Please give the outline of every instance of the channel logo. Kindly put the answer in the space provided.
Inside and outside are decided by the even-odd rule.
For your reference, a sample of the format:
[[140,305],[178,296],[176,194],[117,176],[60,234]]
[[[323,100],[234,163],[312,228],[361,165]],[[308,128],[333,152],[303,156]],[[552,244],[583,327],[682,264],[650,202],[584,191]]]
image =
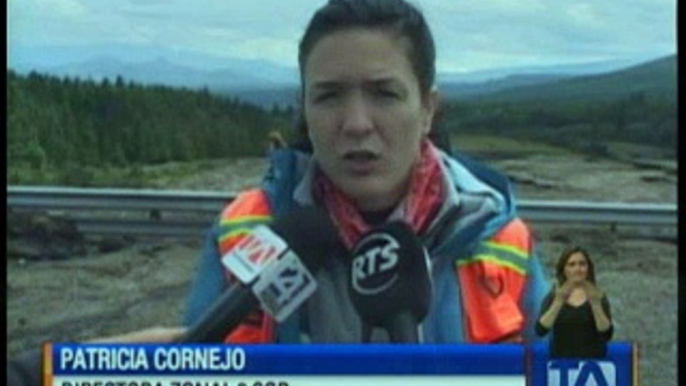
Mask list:
[[550,360],[547,364],[547,386],[617,386],[617,371],[614,363],[607,361],[586,361],[564,360]]

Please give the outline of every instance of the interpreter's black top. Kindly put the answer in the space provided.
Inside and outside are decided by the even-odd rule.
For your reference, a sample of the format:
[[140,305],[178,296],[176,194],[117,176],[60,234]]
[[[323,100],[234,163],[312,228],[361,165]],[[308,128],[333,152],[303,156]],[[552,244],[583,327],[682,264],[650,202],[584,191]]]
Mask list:
[[[612,338],[613,330],[609,299],[604,295],[601,301],[601,305],[610,322],[610,328],[603,332],[597,331],[591,306],[588,300],[576,307],[566,303],[562,307],[553,325],[549,353],[551,358],[597,358],[606,356],[606,343]],[[552,303],[555,294],[551,291],[543,301],[539,317],[545,313]],[[550,330],[541,325],[539,320],[536,324],[536,333],[540,336],[547,334]]]

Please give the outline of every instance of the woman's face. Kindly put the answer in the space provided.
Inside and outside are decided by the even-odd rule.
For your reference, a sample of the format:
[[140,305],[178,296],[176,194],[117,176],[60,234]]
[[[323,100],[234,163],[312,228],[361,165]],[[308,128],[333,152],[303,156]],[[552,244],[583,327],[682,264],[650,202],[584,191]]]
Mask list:
[[574,252],[570,257],[565,264],[564,271],[566,279],[571,281],[575,283],[580,283],[584,281],[587,277],[588,271],[588,263],[586,258],[583,253],[579,252]]
[[335,185],[355,201],[360,209],[368,211],[389,209],[404,196],[412,170],[419,156],[421,139],[429,133],[437,98],[434,91],[423,97],[407,54],[409,41],[384,30],[355,28],[335,32],[324,37],[315,44],[305,64],[304,79],[304,112],[315,157],[323,171]]

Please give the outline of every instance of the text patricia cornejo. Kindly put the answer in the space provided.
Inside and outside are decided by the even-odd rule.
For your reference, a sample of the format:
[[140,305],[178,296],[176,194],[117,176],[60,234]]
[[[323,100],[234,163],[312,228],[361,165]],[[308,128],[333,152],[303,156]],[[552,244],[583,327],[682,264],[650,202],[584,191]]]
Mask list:
[[50,353],[46,352],[46,360],[50,365],[48,371],[54,374],[87,374],[156,373],[213,373],[217,372],[226,373],[241,372],[246,368],[247,362],[246,352],[243,348],[229,345],[171,345],[137,344],[133,345],[121,344],[85,344],[83,345],[54,345]]

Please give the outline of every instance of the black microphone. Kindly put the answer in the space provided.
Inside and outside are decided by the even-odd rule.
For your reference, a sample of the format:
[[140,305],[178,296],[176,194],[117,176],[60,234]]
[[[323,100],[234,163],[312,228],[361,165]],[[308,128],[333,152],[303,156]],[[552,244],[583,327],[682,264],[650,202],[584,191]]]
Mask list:
[[269,226],[257,226],[222,258],[222,261],[237,280],[227,289],[205,314],[178,339],[176,343],[211,343],[222,342],[225,336],[245,321],[245,317],[259,305],[278,322],[283,321],[305,301],[316,290],[316,283],[312,274],[318,270],[326,257],[339,241],[338,235],[328,214],[322,210],[310,207],[296,209],[278,218]]
[[425,249],[411,228],[405,222],[395,221],[383,225],[363,235],[352,251],[350,293],[352,303],[363,321],[363,341],[369,342],[373,327],[381,327],[386,329],[393,343],[421,343],[420,324],[428,313],[432,296],[432,286],[430,274],[430,263]]

